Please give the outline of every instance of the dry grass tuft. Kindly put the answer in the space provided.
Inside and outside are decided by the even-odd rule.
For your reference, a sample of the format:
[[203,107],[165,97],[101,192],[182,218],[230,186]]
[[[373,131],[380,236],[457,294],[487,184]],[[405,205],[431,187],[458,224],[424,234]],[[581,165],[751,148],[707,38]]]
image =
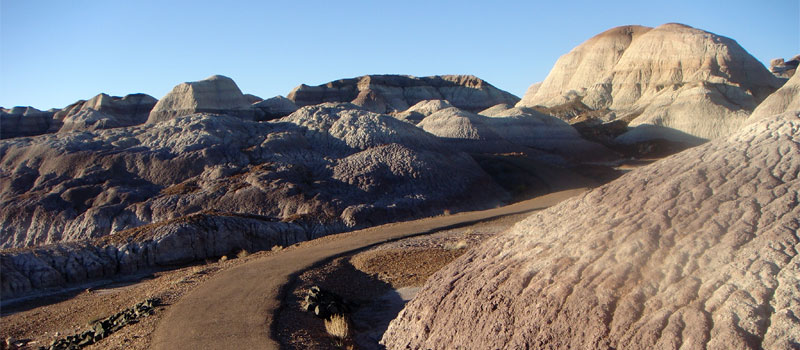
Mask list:
[[228,260],[228,256],[227,255],[223,255],[219,260],[219,262],[223,262]]
[[237,259],[238,258],[243,258],[249,256],[250,254],[247,250],[243,249],[236,254]]
[[324,321],[326,331],[334,338],[334,342],[336,346],[340,347],[344,347],[345,341],[350,337],[350,331],[349,320],[345,315],[332,315],[329,320]]
[[271,248],[272,253],[273,252],[277,252],[283,250],[284,247],[280,245],[276,245]]
[[468,247],[468,243],[464,240],[461,240],[457,242],[449,242],[444,245],[445,250],[458,250],[463,249]]

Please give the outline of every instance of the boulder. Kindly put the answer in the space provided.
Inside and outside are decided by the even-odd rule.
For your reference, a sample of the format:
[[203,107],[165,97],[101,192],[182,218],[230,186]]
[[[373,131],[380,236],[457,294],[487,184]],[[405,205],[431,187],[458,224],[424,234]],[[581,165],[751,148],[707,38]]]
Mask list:
[[423,288],[390,325],[381,342],[389,349],[479,348],[604,349],[701,348],[712,349],[793,349],[800,341],[798,314],[800,303],[799,205],[800,189],[800,117],[795,109],[758,119],[732,135],[721,138],[628,173],[613,182],[531,216],[504,233],[475,248],[429,278]]
[[227,114],[252,118],[253,112],[251,105],[232,79],[219,75],[215,75],[200,81],[182,83],[176,86],[156,104],[150,113],[146,123],[151,124],[156,123],[196,113]]
[[617,140],[629,143],[661,138],[684,142],[693,137],[702,141],[726,136],[738,130],[755,107],[783,83],[775,77],[760,63],[733,40],[684,25],[671,23],[654,28],[631,26],[614,28],[590,39],[560,58],[549,75],[533,95],[524,97],[518,106],[529,107],[540,105],[551,107],[578,101],[595,110],[608,110],[602,120],[630,120],[629,127],[648,126],[642,130],[631,130],[631,134]]
[[399,75],[369,75],[355,78],[338,80],[317,86],[299,85],[287,97],[299,106],[315,105],[325,102],[350,102],[373,112],[382,113],[402,112],[421,101],[428,100],[446,100],[454,106],[469,111],[478,111],[497,104],[504,103],[514,104],[519,100],[516,96],[496,88],[490,84],[476,77],[468,75],[451,75],[424,77],[418,77]]

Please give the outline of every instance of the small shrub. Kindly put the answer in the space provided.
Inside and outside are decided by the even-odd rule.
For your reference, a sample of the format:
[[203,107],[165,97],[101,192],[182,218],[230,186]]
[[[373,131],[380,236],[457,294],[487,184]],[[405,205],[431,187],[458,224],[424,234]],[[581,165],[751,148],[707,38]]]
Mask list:
[[349,321],[346,316],[337,314],[330,316],[330,319],[326,319],[324,322],[326,331],[334,338],[335,345],[339,347],[343,347],[350,334]]
[[237,259],[238,258],[243,258],[249,256],[250,254],[247,250],[243,249],[236,254]]
[[281,251],[284,247],[280,245],[276,245],[271,248],[272,253],[273,252],[276,252]]

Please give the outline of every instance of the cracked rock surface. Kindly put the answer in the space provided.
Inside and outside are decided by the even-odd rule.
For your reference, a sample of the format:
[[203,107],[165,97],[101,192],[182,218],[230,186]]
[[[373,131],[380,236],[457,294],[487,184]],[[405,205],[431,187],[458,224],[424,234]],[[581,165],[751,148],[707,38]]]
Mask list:
[[790,110],[784,114],[760,119],[727,138],[713,141],[639,169],[582,196],[533,215],[505,233],[472,250],[432,276],[420,292],[393,321],[382,339],[388,349],[517,349],[526,348],[549,349],[580,348],[605,349],[703,348],[712,349],[797,349],[800,343],[800,217],[800,110]]

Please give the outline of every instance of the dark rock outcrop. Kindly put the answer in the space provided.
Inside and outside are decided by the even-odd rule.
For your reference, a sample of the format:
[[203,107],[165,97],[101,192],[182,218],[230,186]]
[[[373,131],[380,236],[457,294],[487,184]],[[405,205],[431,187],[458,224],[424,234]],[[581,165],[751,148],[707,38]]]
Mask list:
[[287,97],[299,106],[315,105],[325,102],[351,102],[373,112],[388,113],[404,111],[418,102],[426,100],[446,100],[454,106],[469,111],[476,112],[498,104],[513,104],[520,100],[516,96],[496,88],[490,84],[476,77],[467,75],[450,75],[426,77],[418,77],[398,75],[369,75],[356,78],[339,80],[317,86],[299,85]]
[[54,123],[53,119],[54,111],[41,111],[32,107],[15,107],[10,109],[0,108],[0,139],[5,139],[24,136],[31,136],[40,135],[48,132]]

